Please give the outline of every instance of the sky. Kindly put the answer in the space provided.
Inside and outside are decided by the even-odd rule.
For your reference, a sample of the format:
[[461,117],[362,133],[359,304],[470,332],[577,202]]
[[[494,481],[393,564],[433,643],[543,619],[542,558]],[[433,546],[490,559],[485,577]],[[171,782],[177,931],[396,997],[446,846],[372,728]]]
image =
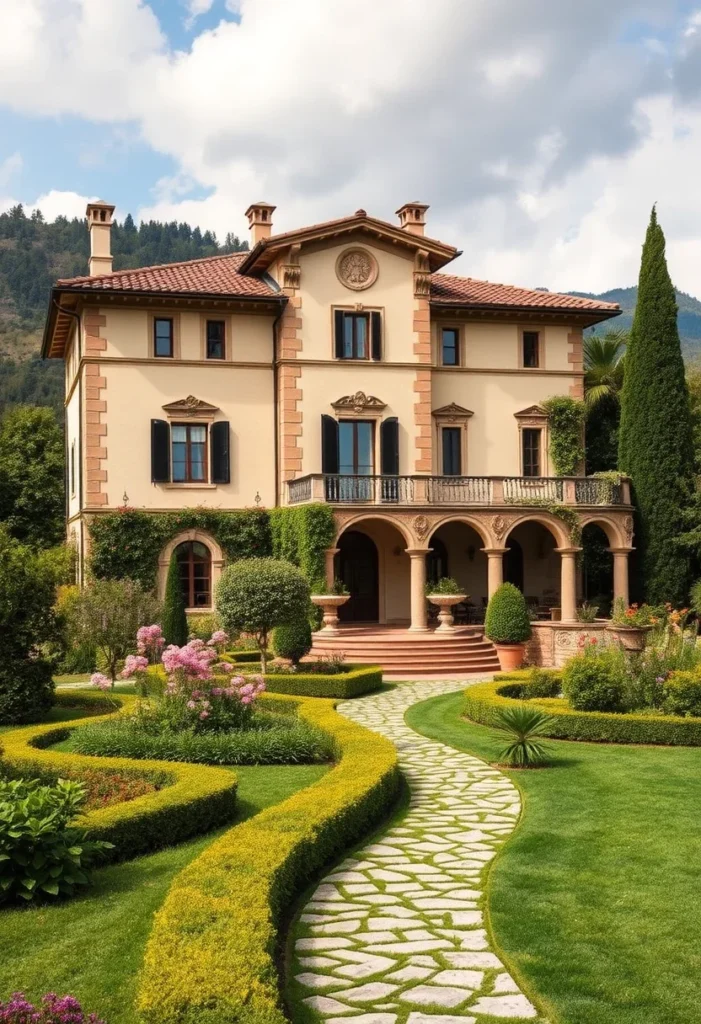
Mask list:
[[677,287],[701,298],[701,0],[356,0],[0,0],[0,210],[19,202],[46,215],[83,215],[87,200],[99,198],[116,204],[118,218],[185,220],[224,235],[246,236],[245,208],[253,201],[275,203],[274,232],[364,210],[394,222],[396,209],[408,200],[428,203],[427,232],[464,252],[447,270],[475,277],[555,290],[598,291],[635,284],[645,229],[653,202],[667,236],[669,266]]

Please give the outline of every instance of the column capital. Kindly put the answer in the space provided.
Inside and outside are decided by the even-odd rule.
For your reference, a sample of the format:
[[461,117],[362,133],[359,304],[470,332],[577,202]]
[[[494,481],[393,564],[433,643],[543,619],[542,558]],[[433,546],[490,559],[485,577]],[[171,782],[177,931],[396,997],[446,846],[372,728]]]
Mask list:
[[333,556],[339,552],[340,548],[332,546],[323,550],[326,555]]
[[489,557],[502,556],[507,553],[510,549],[506,547],[497,547],[493,548],[485,547],[480,549],[484,553]]
[[417,558],[420,556],[426,556],[431,553],[431,548],[425,547],[427,548],[406,548],[405,553],[411,557],[409,558]]
[[572,546],[568,547],[555,548],[554,551],[559,554],[563,556],[574,556],[582,552],[583,548],[579,547]]
[[627,556],[632,553],[635,549],[631,547],[610,547],[606,548],[607,553],[608,552],[615,555],[625,555]]

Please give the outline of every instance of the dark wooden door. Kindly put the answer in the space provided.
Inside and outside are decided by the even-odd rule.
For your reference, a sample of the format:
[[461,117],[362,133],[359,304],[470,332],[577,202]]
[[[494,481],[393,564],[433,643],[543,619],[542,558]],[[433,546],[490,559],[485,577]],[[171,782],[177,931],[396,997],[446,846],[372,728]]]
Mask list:
[[379,618],[379,582],[377,549],[373,541],[366,535],[357,531],[349,531],[341,536],[339,541],[338,574],[348,588],[351,595],[350,600],[339,609],[339,619],[348,622],[377,622]]

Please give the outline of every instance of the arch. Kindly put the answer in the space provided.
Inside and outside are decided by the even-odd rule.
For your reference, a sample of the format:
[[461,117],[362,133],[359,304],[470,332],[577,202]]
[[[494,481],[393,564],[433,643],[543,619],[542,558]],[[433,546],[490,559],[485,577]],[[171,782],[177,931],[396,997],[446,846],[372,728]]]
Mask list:
[[338,561],[338,574],[350,592],[350,600],[338,609],[339,620],[349,622],[377,622],[380,616],[379,571],[379,552],[375,540],[367,534],[359,530],[346,530],[339,540]]
[[536,522],[546,528],[555,540],[558,547],[567,548],[572,546],[572,542],[565,524],[555,516],[546,512],[534,512],[530,511],[516,517],[510,522],[501,542],[502,546],[508,546],[508,539],[516,528],[529,522]]
[[336,537],[335,546],[337,546],[342,535],[349,530],[357,529],[364,522],[373,521],[377,521],[389,524],[398,530],[406,544],[406,547],[410,548],[414,546],[414,539],[411,534],[406,523],[398,517],[369,512],[363,512],[355,515],[343,522],[339,529]]
[[482,541],[485,547],[490,547],[497,546],[495,540],[490,535],[483,520],[477,517],[462,513],[449,514],[442,517],[434,523],[426,541],[426,545],[430,547],[431,539],[438,529],[447,524],[453,522],[457,522],[470,527],[476,532]]
[[[198,542],[202,544],[208,549],[211,560],[211,591],[213,596],[225,562],[225,557],[221,547],[212,535],[200,529],[193,528],[180,532],[170,539],[161,552],[158,563],[158,592],[160,599],[164,599],[167,576],[171,558],[178,547],[182,544],[189,542]],[[212,606],[193,609],[188,609],[188,612],[207,612]]]
[[596,512],[587,514],[583,515],[581,519],[581,526],[583,530],[585,526],[592,525],[599,526],[606,535],[611,548],[630,548],[630,543],[622,526],[616,518],[606,516]]

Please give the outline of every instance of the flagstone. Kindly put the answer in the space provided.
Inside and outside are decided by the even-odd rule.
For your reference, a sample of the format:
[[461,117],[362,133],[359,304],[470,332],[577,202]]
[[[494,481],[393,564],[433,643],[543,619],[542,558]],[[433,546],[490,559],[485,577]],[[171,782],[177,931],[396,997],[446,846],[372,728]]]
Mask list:
[[[397,1014],[390,1013],[374,1012],[359,1015],[355,1015],[351,1018],[329,1018],[327,1024],[340,1024],[341,1021],[345,1022],[350,1019],[356,1024],[395,1024],[397,1018]],[[466,1024],[465,1019],[461,1018],[461,1024]]]
[[344,1014],[353,1012],[353,1008],[342,1003],[337,1000],[326,996],[316,995],[304,999],[303,1002],[311,1008],[322,1014]]
[[374,981],[354,988],[341,991],[336,994],[341,998],[351,1002],[372,1002],[385,997],[395,991],[400,986],[383,982]]
[[438,1005],[453,1008],[466,1001],[473,993],[468,989],[445,986],[437,986],[425,984],[416,986],[403,992],[400,997],[401,1001],[422,1005]]
[[472,1012],[492,1015],[498,1017],[524,1019],[532,1019],[537,1017],[537,1011],[523,994],[507,995],[491,997],[481,997],[471,1008]]

